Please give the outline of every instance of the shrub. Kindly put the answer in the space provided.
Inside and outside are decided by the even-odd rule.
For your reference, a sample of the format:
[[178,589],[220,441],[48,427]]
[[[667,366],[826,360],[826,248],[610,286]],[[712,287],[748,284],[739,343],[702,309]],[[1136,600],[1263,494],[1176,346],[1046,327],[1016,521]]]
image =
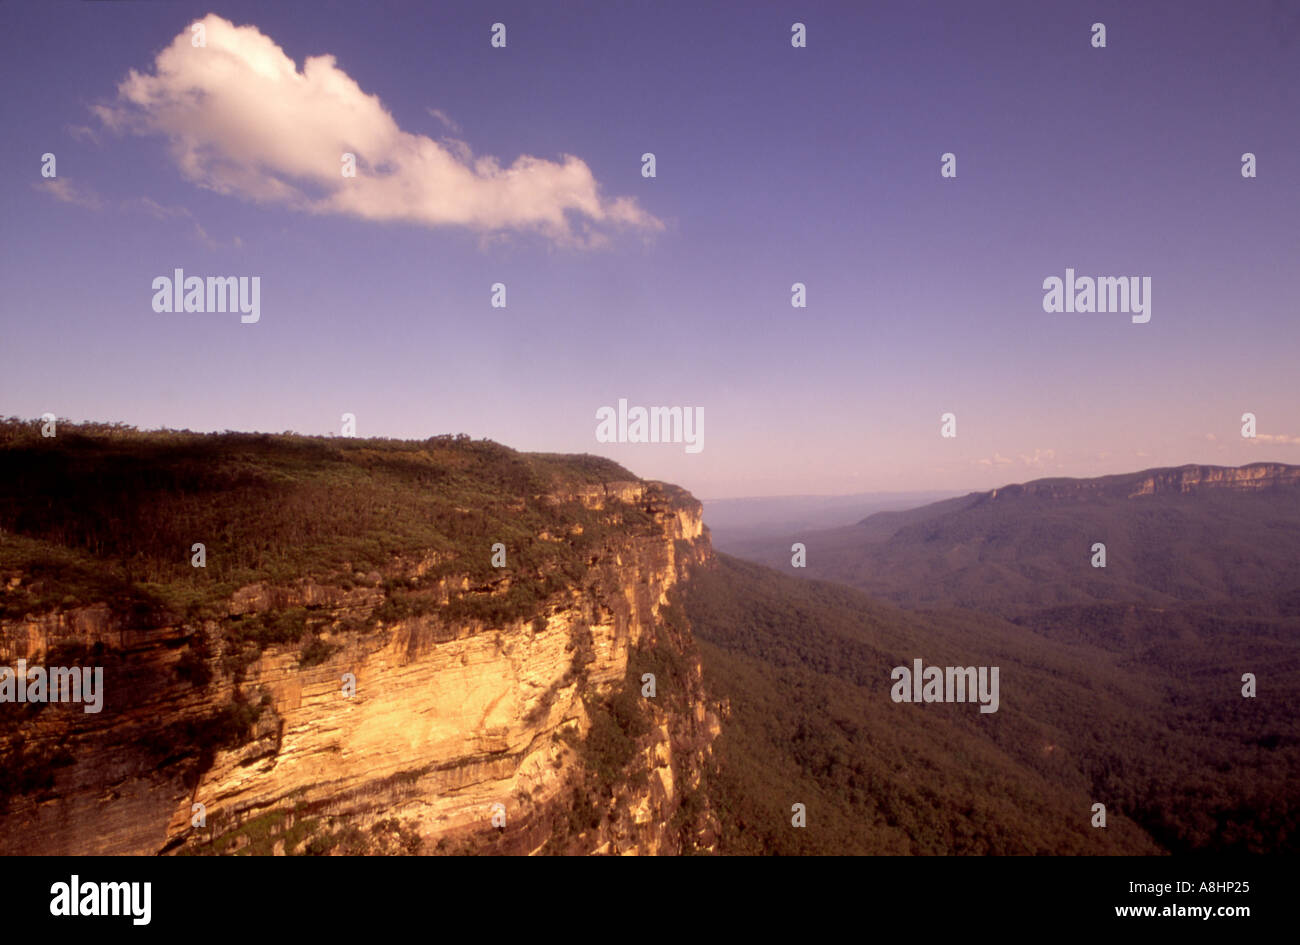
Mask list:
[[304,668],[322,663],[342,647],[332,645],[323,640],[318,636],[312,636],[300,652],[299,661],[300,668]]

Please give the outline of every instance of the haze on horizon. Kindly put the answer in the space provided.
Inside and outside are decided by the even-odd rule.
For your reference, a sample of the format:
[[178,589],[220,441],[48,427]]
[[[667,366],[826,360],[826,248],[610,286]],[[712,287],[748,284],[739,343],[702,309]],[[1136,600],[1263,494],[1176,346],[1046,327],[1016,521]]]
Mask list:
[[[1052,476],[1086,477],[1187,464],[1300,463],[1295,364],[1300,337],[1290,276],[1300,244],[1299,13],[1284,4],[1098,4],[1085,15],[1026,2],[974,9],[964,4],[816,4],[740,12],[670,4],[632,10],[585,6],[560,18],[526,4],[384,4],[331,10],[327,18],[305,4],[53,4],[0,7],[8,86],[27,90],[8,104],[2,193],[14,225],[0,234],[4,303],[0,412],[192,429],[338,434],[341,414],[356,414],[358,435],[415,438],[460,431],[523,450],[604,454],[641,476],[678,483],[701,498],[974,490]],[[706,447],[691,455],[678,444],[599,444],[595,411],[618,402],[703,407]],[[1135,325],[1125,313],[1044,313],[1042,281],[1072,268],[1086,276],[1150,276],[1152,320]],[[261,318],[153,311],[151,281],[180,268],[192,276],[260,276]],[[340,150],[358,154],[356,185],[337,176]],[[790,22],[807,23],[808,48],[790,47]],[[1089,46],[1092,21],[1107,24],[1107,48]],[[203,51],[188,44],[194,21],[210,27]],[[490,48],[490,25],[507,24],[507,48]],[[807,285],[808,308],[791,308],[791,283]],[[1258,155],[1258,178],[1242,179],[1242,153]],[[940,415],[955,413],[958,437],[940,438]],[[956,154],[957,178],[940,178],[942,153]],[[508,285],[507,308],[488,304],[496,282]],[[657,177],[642,178],[642,153],[656,153]],[[1259,418],[1255,439],[1240,436],[1244,412]],[[41,178],[44,153],[57,155],[57,178]]]

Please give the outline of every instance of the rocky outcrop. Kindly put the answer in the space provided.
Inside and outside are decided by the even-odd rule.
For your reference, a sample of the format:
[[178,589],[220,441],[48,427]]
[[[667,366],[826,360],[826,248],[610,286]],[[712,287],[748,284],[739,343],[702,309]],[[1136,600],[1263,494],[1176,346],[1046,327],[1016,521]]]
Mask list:
[[1167,492],[1190,494],[1205,490],[1257,491],[1266,489],[1295,487],[1300,484],[1300,467],[1270,463],[1258,463],[1236,468],[1192,465],[1143,474],[1136,488],[1130,493],[1130,497],[1149,495]]
[[[686,846],[708,848],[711,815],[692,798],[719,727],[717,711],[706,699],[690,630],[672,607],[670,593],[710,552],[698,502],[676,487],[649,482],[613,482],[556,492],[546,502],[574,503],[630,522],[611,531],[583,574],[532,612],[501,623],[447,619],[440,608],[388,621],[381,619],[385,579],[420,580],[437,557],[394,560],[389,574],[374,573],[346,588],[307,576],[293,583],[242,586],[228,600],[232,617],[303,610],[314,627],[307,641],[268,645],[251,661],[233,662],[218,621],[138,628],[102,603],[2,625],[0,661],[95,660],[105,665],[105,708],[95,716],[68,705],[34,706],[3,734],[31,769],[12,781],[0,823],[0,853],[84,854],[365,852],[678,853]],[[428,592],[443,603],[470,583],[443,577]],[[646,673],[655,674],[655,694],[643,694]],[[468,593],[500,594],[505,582]]]

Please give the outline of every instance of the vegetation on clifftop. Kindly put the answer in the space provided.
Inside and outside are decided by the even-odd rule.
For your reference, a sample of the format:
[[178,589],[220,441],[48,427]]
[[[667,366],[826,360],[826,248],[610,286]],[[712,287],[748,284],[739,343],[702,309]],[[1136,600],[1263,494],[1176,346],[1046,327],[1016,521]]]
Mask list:
[[[12,419],[0,421],[0,529],[0,574],[21,574],[23,581],[0,596],[0,618],[15,619],[63,607],[107,601],[141,625],[187,616],[225,616],[220,607],[237,588],[258,582],[287,583],[308,577],[347,588],[383,573],[401,556],[433,556],[436,560],[419,584],[456,574],[477,585],[500,580],[491,563],[491,546],[500,541],[507,551],[511,584],[499,603],[460,602],[464,615],[498,619],[523,613],[566,581],[583,573],[602,533],[618,523],[573,501],[555,502],[548,497],[604,482],[637,480],[629,471],[601,457],[519,453],[489,441],[449,436],[412,441],[231,433],[145,432],[121,425],[61,423],[56,438],[42,438],[37,425]],[[389,586],[391,618],[411,613],[412,582],[399,579]],[[193,544],[205,545],[206,567],[191,566]],[[645,520],[642,510],[628,509],[628,518]]]

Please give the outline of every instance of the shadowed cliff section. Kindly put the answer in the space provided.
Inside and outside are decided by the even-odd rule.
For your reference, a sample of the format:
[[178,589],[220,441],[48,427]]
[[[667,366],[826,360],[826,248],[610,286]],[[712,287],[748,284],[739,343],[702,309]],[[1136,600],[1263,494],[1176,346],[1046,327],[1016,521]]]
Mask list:
[[[692,796],[718,725],[701,689],[699,663],[688,628],[667,604],[667,591],[709,552],[698,503],[677,487],[646,481],[599,457],[526,454],[461,436],[415,442],[237,434],[145,433],[117,425],[61,424],[56,438],[42,438],[34,425],[9,420],[0,430],[0,478],[12,485],[0,498],[0,663],[104,666],[105,710],[85,715],[79,705],[6,704],[0,707],[0,844],[6,853],[155,853],[676,852],[710,842],[710,815]],[[655,699],[640,696],[642,672],[660,677]],[[205,544],[206,568],[191,565],[195,542]],[[505,567],[492,566],[497,543],[504,546]]]

